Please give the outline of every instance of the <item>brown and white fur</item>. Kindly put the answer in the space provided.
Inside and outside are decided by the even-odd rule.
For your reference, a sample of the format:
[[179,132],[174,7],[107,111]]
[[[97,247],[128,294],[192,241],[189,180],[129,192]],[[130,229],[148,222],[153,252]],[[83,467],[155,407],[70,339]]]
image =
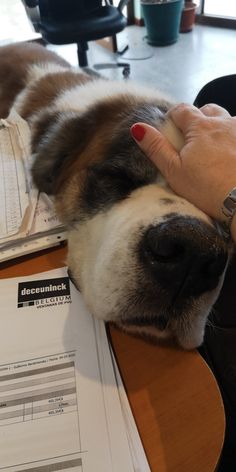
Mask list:
[[32,171],[34,180],[39,190],[54,195],[58,214],[68,229],[68,264],[72,278],[83,294],[86,303],[93,314],[99,318],[115,322],[126,330],[157,338],[174,337],[183,348],[191,349],[202,343],[207,317],[220,292],[228,259],[228,247],[217,224],[187,201],[173,193],[155,167],[138,148],[130,136],[129,128],[135,121],[144,121],[162,129],[170,141],[179,149],[182,144],[182,138],[176,129],[164,117],[171,105],[159,92],[130,83],[94,79],[73,69],[62,59],[39,45],[7,45],[0,49],[0,117],[7,116],[11,106],[29,123],[32,137],[31,144],[34,161]]

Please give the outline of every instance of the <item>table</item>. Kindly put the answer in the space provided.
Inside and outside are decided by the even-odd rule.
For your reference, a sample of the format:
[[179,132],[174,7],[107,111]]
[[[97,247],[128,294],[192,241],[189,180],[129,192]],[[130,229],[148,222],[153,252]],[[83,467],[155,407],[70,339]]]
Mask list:
[[[196,351],[186,352],[171,345],[155,345],[141,339],[123,333],[113,326],[110,326],[111,339],[130,403],[140,434],[152,472],[213,472],[217,465],[223,445],[225,425],[224,409],[219,390],[214,377],[207,365]],[[27,275],[60,267],[66,264],[66,246],[49,250],[14,261],[7,262],[1,266],[0,277],[3,278]]]

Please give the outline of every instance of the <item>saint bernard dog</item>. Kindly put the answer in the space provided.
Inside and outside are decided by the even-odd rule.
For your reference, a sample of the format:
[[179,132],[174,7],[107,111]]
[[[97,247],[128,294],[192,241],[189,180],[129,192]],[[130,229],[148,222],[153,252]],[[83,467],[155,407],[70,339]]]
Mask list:
[[12,105],[29,124],[31,131],[31,146],[33,157],[32,173],[34,181],[39,190],[53,196],[59,217],[68,228],[68,265],[72,279],[81,292],[90,311],[98,318],[114,322],[125,330],[155,338],[173,337],[185,350],[194,348],[202,344],[207,317],[221,290],[230,250],[228,242],[224,238],[218,224],[187,201],[173,193],[154,164],[143,154],[130,135],[130,126],[137,121],[146,122],[160,129],[178,150],[182,144],[182,136],[165,116],[172,104],[156,91],[136,85],[131,82],[96,79],[70,67],[68,63],[54,53],[37,44],[19,44],[0,47],[0,117],[6,117]]

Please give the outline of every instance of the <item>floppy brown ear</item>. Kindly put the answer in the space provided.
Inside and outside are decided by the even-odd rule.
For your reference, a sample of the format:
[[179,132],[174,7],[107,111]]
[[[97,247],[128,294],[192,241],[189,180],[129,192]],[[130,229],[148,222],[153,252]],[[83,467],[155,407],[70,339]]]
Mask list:
[[65,112],[58,114],[50,112],[45,112],[34,122],[33,127],[32,142],[31,144],[34,161],[31,171],[35,185],[39,190],[48,194],[55,195],[58,191],[59,180],[61,183],[61,177],[73,163],[76,160],[78,160],[78,170],[81,165],[79,157],[88,144],[90,136],[88,130],[87,121],[72,112]]

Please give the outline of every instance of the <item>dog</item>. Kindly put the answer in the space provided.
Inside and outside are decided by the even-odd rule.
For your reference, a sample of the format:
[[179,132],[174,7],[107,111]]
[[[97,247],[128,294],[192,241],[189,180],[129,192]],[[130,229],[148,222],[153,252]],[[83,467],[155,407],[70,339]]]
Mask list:
[[131,137],[129,130],[131,125],[139,120],[160,128],[177,150],[182,147],[182,136],[165,115],[173,104],[159,92],[128,82],[117,82],[94,78],[70,67],[68,63],[54,53],[34,43],[3,46],[0,50],[0,117],[6,117],[12,106],[28,122],[31,130],[31,148],[33,157],[32,174],[38,190],[54,196],[57,213],[68,229],[68,265],[72,279],[81,292],[90,311],[98,318],[115,323],[126,331],[156,339],[174,338],[184,349],[192,349],[202,344],[207,318],[220,292],[229,258],[230,246],[219,225],[190,203],[173,192],[155,166],[142,152]]

